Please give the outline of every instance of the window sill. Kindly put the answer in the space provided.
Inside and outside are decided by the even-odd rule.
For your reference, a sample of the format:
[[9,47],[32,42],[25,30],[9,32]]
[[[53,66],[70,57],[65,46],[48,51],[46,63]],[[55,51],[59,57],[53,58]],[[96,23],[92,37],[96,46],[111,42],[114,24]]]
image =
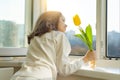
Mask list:
[[[96,68],[94,69],[92,69],[86,66],[82,66],[80,70],[75,73],[75,75],[79,76],[83,76],[88,77],[101,79],[110,80],[116,80],[120,79],[120,63],[119,65],[120,61],[120,60],[115,61],[117,60],[97,60],[96,64]],[[8,60],[10,61],[6,60],[5,62],[5,60],[1,61],[3,60],[0,60],[0,67],[20,67],[23,62],[24,62],[25,58],[26,57],[21,57],[23,58],[15,58],[12,60]]]
[[20,67],[25,60],[27,58],[23,57],[19,57],[15,58],[15,57],[10,60],[3,60],[5,59],[1,60],[0,61],[0,67]]
[[92,69],[86,66],[82,66],[80,70],[79,71],[75,73],[75,75],[84,76],[88,77],[101,79],[110,80],[119,80],[120,78],[120,63],[119,65],[120,61],[120,60],[98,60],[96,61],[96,65],[95,69]]
[[[74,74],[76,75],[88,77],[100,79],[102,79],[105,80],[103,79],[108,80],[119,80],[120,78],[120,68],[115,68],[111,69],[113,68],[109,69],[101,67],[97,67],[94,69],[86,68],[82,68]],[[113,71],[113,72],[112,73],[112,71]]]

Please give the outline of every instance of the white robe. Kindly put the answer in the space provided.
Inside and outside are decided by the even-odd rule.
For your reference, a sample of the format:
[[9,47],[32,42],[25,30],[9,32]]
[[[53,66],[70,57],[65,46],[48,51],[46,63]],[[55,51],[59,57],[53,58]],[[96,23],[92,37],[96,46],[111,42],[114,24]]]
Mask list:
[[57,74],[64,75],[68,75],[73,73],[80,69],[81,65],[83,64],[83,60],[82,59],[78,59],[71,62],[68,57],[71,51],[71,47],[69,42],[64,33],[59,31],[52,31],[45,34],[40,37],[37,36],[32,39],[28,49],[27,55],[27,59],[26,60],[23,64],[21,68],[18,72],[16,72],[12,78],[15,80],[20,80],[18,79],[14,79],[21,76],[22,77],[32,77],[41,80],[56,80],[57,76]]

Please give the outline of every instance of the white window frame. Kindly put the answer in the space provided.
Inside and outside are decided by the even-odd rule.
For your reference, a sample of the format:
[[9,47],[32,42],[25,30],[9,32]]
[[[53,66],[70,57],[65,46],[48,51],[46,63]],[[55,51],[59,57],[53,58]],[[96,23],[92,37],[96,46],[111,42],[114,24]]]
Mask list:
[[28,47],[27,41],[27,37],[32,30],[32,29],[34,26],[36,21],[40,14],[46,11],[46,0],[25,0],[25,27],[26,25],[25,29],[26,27],[25,31],[26,29],[25,34],[25,47],[23,48],[12,48],[14,47],[8,48],[0,48],[0,57],[21,57],[26,56],[27,52],[27,45]]
[[[97,14],[96,19],[97,17],[96,21],[97,19],[96,24],[96,31],[97,29],[96,34],[97,34],[96,39],[96,45],[97,43],[96,48],[96,52],[98,56],[97,55],[98,60],[108,60],[105,55],[106,50],[105,47],[106,46],[105,43],[106,40],[105,39],[106,35],[105,37],[106,21],[106,0],[98,0],[96,1],[97,7],[96,5],[97,9],[96,7]],[[26,2],[26,10],[25,8],[26,12],[26,17],[25,21],[27,22],[25,22],[27,29],[26,37],[29,33],[30,31],[31,33],[32,27],[30,26],[34,26],[36,20],[38,16],[42,13],[46,11],[46,0],[25,0]],[[4,56],[5,52],[6,52],[6,56],[5,54],[6,57],[8,53],[10,57],[11,56],[18,56],[22,55],[23,57],[23,54],[26,55],[26,50],[28,49],[24,48],[20,48],[16,49],[17,48],[11,48],[9,52],[8,50],[7,52],[8,48],[4,49],[6,48],[0,48],[0,55],[0,57],[2,52],[1,51],[5,51],[4,52],[2,55]],[[19,50],[22,51],[21,54],[17,54]],[[14,53],[10,52],[13,50],[15,50],[13,51],[17,53]],[[26,45],[27,43],[27,38],[26,40]]]
[[106,41],[106,36],[107,38],[106,34],[106,30],[107,32],[106,27],[107,27],[106,24],[106,17],[107,19],[106,15],[107,17],[106,12],[107,12],[106,9],[106,2],[108,1],[104,0],[97,0],[97,14],[96,19],[97,17],[96,21],[97,19],[96,23],[97,21],[96,26],[96,31],[97,29],[96,33],[97,37],[96,35],[96,46],[97,60],[96,66],[103,67],[111,68],[115,68],[120,69],[120,63],[119,65],[120,61],[120,60],[116,60],[114,59],[108,60],[110,59],[106,57],[106,51],[107,53],[106,49],[107,51],[106,46],[107,46]]
[[[115,68],[120,70],[120,60],[110,60],[106,58],[105,53],[106,52],[105,49],[106,51],[105,46],[106,46],[105,43],[106,39],[105,41],[106,37],[105,39],[106,35],[105,37],[106,21],[106,0],[97,0],[97,9],[96,7],[97,11],[96,9],[97,14],[96,19],[97,17],[96,21],[97,19],[96,24],[96,31],[97,29],[96,34],[97,34],[96,39],[96,52],[98,56],[96,57],[98,58],[96,62],[96,67],[109,68]],[[45,11],[46,11],[45,6],[46,5],[41,5],[41,6],[40,9],[35,10],[34,11],[33,13],[32,8],[31,6],[35,6],[33,8],[35,9],[37,5],[38,7],[39,7],[41,3],[42,4],[45,3],[44,0],[25,0],[29,2],[28,3],[26,6],[29,6],[29,9],[26,8],[26,23],[25,23],[27,28],[29,28],[27,32],[29,32],[30,32],[32,28],[29,26],[33,26],[34,23],[35,25],[35,20],[37,19],[38,15]],[[7,56],[25,56],[27,52],[26,53],[27,49],[28,48],[0,48],[0,55],[1,57],[1,52],[5,58],[6,55]],[[80,56],[70,56],[71,59],[80,58]],[[40,4],[39,3],[38,5],[36,4],[40,2]],[[35,2],[33,3],[33,1],[37,1]],[[27,35],[29,33],[26,33],[26,34]],[[34,4],[35,5],[30,5],[33,4]]]
[[[120,69],[120,63],[119,65],[120,61],[120,60],[112,60],[114,59],[110,60],[108,60],[110,59],[106,57],[106,49],[107,51],[106,46],[106,36],[107,38],[106,33],[106,0],[97,0],[96,3],[97,4],[96,8],[97,6],[96,10],[97,8],[96,13],[97,13],[96,18],[96,36],[97,34],[96,39],[96,52],[97,56],[96,67],[102,67],[111,68],[115,68]],[[71,59],[80,58],[80,56],[70,56]]]
[[33,18],[32,14],[33,15],[32,11],[32,7],[33,5],[32,4],[33,0],[25,0],[25,29],[26,27],[25,31],[26,29],[25,34],[25,47],[19,48],[9,47],[11,48],[5,47],[6,48],[2,47],[4,48],[0,48],[0,57],[9,57],[22,56],[26,56],[27,46],[27,37],[26,36],[28,35],[32,28],[31,29],[33,22],[32,16]]
[[106,41],[105,43],[106,39],[105,41],[106,37],[105,39],[106,35],[105,37],[106,25],[106,0],[97,0],[97,12],[96,21],[97,19],[96,24],[96,36],[97,34],[96,39],[96,49],[97,53],[98,57],[97,55],[98,59],[106,59],[105,53],[106,51],[105,52],[106,48],[105,50],[106,46],[105,48],[106,44],[105,46]]
[[107,4],[107,0],[97,0],[97,14],[96,19],[97,17],[96,21],[97,19],[96,23],[97,21],[96,25],[97,23],[96,27],[96,31],[97,29],[96,34],[97,35],[96,38],[97,36],[96,41],[96,45],[97,43],[96,47],[98,55],[98,57],[97,55],[98,59],[106,60],[107,59],[108,60],[110,58],[106,57],[107,48],[106,45],[107,47],[106,40],[107,42],[106,38],[107,40],[106,36],[107,38],[106,32],[107,34],[106,30],[107,32],[106,28],[107,30],[107,25],[106,27],[107,21],[106,23],[107,19],[106,21],[107,17],[107,13],[106,9],[107,5],[106,2]]

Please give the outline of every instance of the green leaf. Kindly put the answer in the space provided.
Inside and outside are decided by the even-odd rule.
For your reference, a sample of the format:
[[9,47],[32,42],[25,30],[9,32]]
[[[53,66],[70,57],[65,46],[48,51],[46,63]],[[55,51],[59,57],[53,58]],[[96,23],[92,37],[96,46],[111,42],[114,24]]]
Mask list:
[[85,37],[81,34],[75,34],[74,36],[78,37],[80,39],[87,45],[87,42]]
[[80,26],[79,30],[81,34],[76,34],[75,36],[79,38],[86,44],[89,49],[89,50],[93,50],[92,41],[92,29],[90,24],[86,27],[85,32]]
[[86,34],[88,38],[90,46],[91,44],[92,46],[92,29],[90,23],[86,28]]

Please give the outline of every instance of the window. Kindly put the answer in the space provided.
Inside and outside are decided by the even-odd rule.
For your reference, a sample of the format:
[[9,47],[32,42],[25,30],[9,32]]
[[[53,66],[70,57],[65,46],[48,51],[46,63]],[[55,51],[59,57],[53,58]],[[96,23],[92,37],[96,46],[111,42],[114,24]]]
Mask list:
[[106,45],[107,49],[107,56],[110,57],[120,57],[120,0],[107,0],[107,47]]
[[59,0],[47,0],[47,8],[48,12],[50,10],[54,10],[62,12],[65,17],[66,21],[66,23],[68,26],[66,31],[66,35],[68,38],[70,42],[72,48],[71,55],[84,55],[88,49],[87,50],[87,46],[79,39],[74,36],[75,33],[77,33],[77,27],[73,24],[73,20],[72,19],[75,14],[78,14],[80,16],[82,24],[81,23],[81,27],[85,28],[88,24],[91,24],[93,31],[93,44],[95,51],[96,49],[96,0],[68,0],[70,1],[64,0],[65,1]]
[[0,56],[24,56],[26,55],[27,47],[26,49],[27,45],[27,36],[31,30],[32,22],[32,0],[0,0]]
[[25,0],[0,0],[0,39],[1,37],[0,42],[0,47],[25,47]]

